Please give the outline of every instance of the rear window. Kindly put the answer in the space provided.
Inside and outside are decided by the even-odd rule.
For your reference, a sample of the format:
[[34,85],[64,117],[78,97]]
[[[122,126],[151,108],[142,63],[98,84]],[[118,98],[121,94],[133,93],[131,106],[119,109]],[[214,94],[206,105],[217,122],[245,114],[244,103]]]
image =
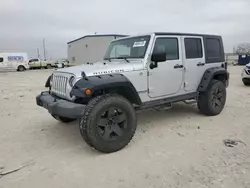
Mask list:
[[210,57],[220,57],[221,55],[221,50],[220,43],[219,39],[214,39],[210,38],[212,39],[207,39],[207,56]]

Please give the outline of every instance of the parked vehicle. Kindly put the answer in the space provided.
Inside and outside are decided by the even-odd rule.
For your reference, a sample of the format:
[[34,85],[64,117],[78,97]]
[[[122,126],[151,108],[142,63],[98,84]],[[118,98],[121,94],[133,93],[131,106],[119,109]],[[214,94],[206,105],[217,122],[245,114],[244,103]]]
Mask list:
[[67,60],[59,60],[55,62],[55,66],[56,68],[60,68],[69,67],[69,61]]
[[3,52],[5,53],[0,53],[0,70],[6,71],[14,71],[12,70],[19,71],[24,71],[28,69],[29,69],[28,61],[28,57],[27,53],[9,53]]
[[226,89],[229,83],[229,75],[225,61],[223,44],[221,36],[196,34],[164,33],[154,33],[149,34],[127,37],[113,41],[110,45],[103,61],[97,63],[55,70],[46,83],[46,87],[49,87],[49,91],[45,91],[36,97],[36,101],[37,105],[45,108],[55,118],[65,123],[71,122],[79,118],[80,133],[88,145],[101,152],[109,153],[117,151],[125,147],[131,140],[136,130],[137,124],[136,111],[144,109],[153,108],[160,110],[171,107],[173,103],[181,101],[188,103],[193,101],[197,102],[198,109],[204,114],[210,116],[214,116],[220,114],[223,109],[226,102]]
[[241,75],[243,84],[247,86],[250,86],[250,63],[246,64],[242,71]]
[[35,59],[30,59],[29,62],[30,69],[42,69],[40,68],[50,69],[54,67],[55,67],[55,63],[51,61],[43,61],[37,58],[33,58]]
[[238,58],[238,65],[244,65],[244,66],[248,64],[249,62],[250,64],[250,55],[239,55]]

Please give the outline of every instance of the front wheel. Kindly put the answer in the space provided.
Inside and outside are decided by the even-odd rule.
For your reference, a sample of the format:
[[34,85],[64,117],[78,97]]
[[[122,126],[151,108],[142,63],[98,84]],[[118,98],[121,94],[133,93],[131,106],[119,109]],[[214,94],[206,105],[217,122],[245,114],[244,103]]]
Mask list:
[[105,94],[107,95],[98,96],[94,98],[89,102],[83,115],[80,119],[79,125],[81,134],[84,139],[88,145],[103,153],[108,153],[115,152],[122,149],[129,143],[133,136],[136,130],[137,124],[137,120],[135,110],[131,103],[126,99],[120,95],[112,94]]
[[224,83],[218,80],[212,80],[209,85],[206,91],[200,93],[198,98],[198,102],[197,104],[200,111],[204,114],[210,116],[214,116],[220,114],[224,107],[226,102],[226,87]]

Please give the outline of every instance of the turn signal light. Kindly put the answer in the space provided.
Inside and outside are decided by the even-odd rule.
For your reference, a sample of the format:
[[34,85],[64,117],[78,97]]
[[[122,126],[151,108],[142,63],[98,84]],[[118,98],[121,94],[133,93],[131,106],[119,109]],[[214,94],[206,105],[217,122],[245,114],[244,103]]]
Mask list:
[[85,92],[85,94],[89,96],[90,94],[91,96],[92,92],[90,89],[86,89]]

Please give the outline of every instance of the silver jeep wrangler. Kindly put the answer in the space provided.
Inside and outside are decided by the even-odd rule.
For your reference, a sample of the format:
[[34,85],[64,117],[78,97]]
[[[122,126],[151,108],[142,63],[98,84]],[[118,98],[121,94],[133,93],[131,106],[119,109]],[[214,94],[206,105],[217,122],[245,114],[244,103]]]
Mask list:
[[109,153],[117,151],[125,147],[131,140],[135,132],[137,125],[136,110],[151,108],[155,108],[160,109],[171,105],[175,102],[191,100],[195,101],[201,113],[210,116],[218,115],[223,109],[226,102],[226,88],[228,87],[229,75],[225,61],[223,44],[221,36],[210,35],[177,33],[153,33],[143,35],[124,37],[112,42],[109,47],[103,61],[85,65],[56,70],[47,80],[46,85],[50,91],[45,91],[36,97],[37,105],[46,108],[53,117],[65,123],[79,119],[79,125],[81,134],[88,145],[101,152]]

